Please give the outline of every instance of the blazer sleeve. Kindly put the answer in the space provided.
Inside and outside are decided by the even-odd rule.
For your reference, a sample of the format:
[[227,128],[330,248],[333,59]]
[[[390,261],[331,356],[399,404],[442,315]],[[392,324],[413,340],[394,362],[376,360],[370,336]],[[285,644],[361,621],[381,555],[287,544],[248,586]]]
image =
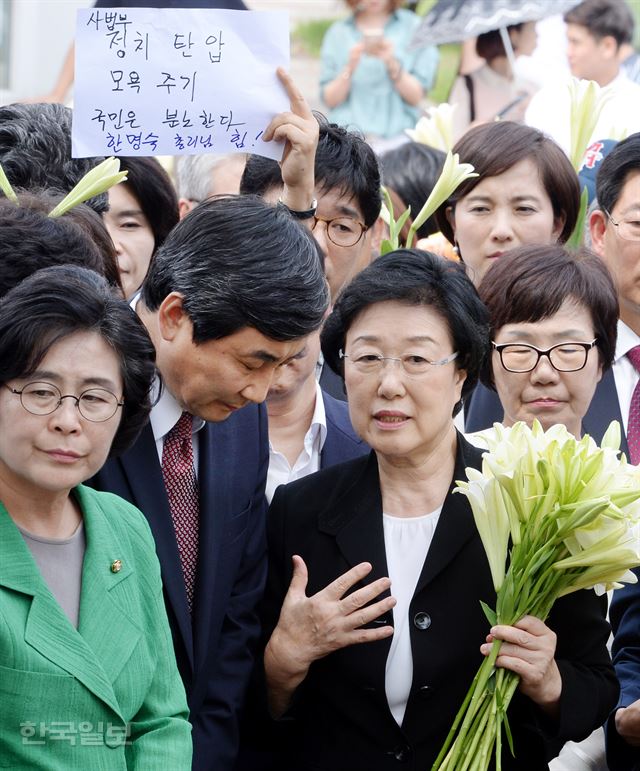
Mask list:
[[206,671],[207,681],[203,703],[194,719],[194,743],[199,766],[194,765],[194,771],[209,769],[205,759],[214,755],[225,768],[232,768],[237,754],[239,741],[239,717],[243,708],[255,658],[260,632],[258,605],[263,596],[267,566],[266,537],[266,507],[265,489],[269,457],[267,435],[266,412],[260,407],[259,436],[249,440],[259,442],[260,454],[241,564],[236,574],[224,617],[213,664]]
[[[134,533],[140,568],[137,572],[145,608],[144,629],[150,651],[155,651],[155,665],[152,678],[140,708],[129,723],[130,734],[126,748],[127,768],[137,771],[158,771],[169,768],[176,771],[190,771],[192,754],[191,730],[184,687],[177,668],[169,624],[164,603],[159,563],[155,553],[155,544],[148,524],[144,516],[136,510]],[[130,512],[133,507],[121,502]]]
[[[610,616],[614,637],[612,650],[615,669],[621,688],[619,698],[606,723],[607,761],[610,771],[635,771],[640,768],[640,748],[632,747],[617,733],[615,725],[615,713],[617,709],[625,707],[640,699],[640,582],[615,591],[611,602]],[[636,568],[635,573],[640,577],[640,570]]]

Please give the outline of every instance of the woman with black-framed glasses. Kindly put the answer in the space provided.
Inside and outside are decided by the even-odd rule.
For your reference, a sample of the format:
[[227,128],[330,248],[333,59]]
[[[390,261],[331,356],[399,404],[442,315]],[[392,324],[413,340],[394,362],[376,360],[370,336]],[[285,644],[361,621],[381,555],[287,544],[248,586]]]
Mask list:
[[479,292],[489,311],[491,322],[492,352],[481,376],[484,384],[497,390],[504,412],[503,424],[508,426],[520,420],[531,424],[535,418],[546,428],[561,422],[578,438],[582,433],[582,421],[602,374],[612,364],[617,333],[618,301],[612,279],[601,260],[586,250],[571,254],[560,245],[519,247],[504,255],[490,268],[479,287]]
[[81,484],[97,472],[110,454],[124,453],[148,420],[155,354],[147,332],[127,302],[114,296],[105,280],[93,271],[71,266],[60,266],[36,272],[0,299],[0,407],[0,766],[41,770],[72,768],[146,769],[188,771],[191,767],[191,742],[185,693],[177,668],[163,599],[160,570],[149,525],[140,511],[113,495],[95,491]]

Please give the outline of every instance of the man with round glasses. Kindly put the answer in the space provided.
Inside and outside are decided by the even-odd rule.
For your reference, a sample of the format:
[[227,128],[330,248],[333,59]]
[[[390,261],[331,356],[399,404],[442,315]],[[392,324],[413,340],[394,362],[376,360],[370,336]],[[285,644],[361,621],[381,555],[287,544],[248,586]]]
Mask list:
[[[293,211],[292,215],[310,228],[323,254],[325,270],[333,305],[344,286],[371,262],[380,239],[378,220],[381,207],[381,176],[377,157],[372,149],[357,132],[349,131],[316,115],[319,124],[319,135],[314,159],[315,197],[309,209],[304,211]],[[273,160],[253,155],[248,158],[240,186],[240,193],[258,195],[275,204],[281,196],[283,183],[279,165]],[[336,399],[347,400],[342,381],[321,359],[318,364],[319,380],[321,388]]]

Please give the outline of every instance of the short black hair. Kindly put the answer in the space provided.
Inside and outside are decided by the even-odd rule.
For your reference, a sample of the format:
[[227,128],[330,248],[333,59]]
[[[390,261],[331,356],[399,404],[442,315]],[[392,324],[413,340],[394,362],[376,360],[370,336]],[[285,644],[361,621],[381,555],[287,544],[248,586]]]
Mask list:
[[[71,109],[59,104],[40,103],[36,104],[12,104],[0,107],[0,161],[10,183],[16,189],[28,190],[36,188],[57,190],[65,195],[81,180],[84,175],[102,161],[103,157],[85,158],[71,158]],[[86,202],[100,215],[108,209],[107,194],[103,193]]]
[[169,232],[179,221],[178,199],[173,185],[168,175],[155,157],[120,157],[120,170],[128,172],[127,179],[122,183],[138,202],[154,236],[154,248],[157,249],[164,241]]
[[336,191],[341,195],[354,200],[362,213],[365,225],[370,228],[379,216],[382,202],[380,168],[376,154],[360,133],[347,129],[334,123],[330,123],[322,116],[318,114],[319,126],[319,139],[315,161],[315,173],[316,187],[322,192]]
[[449,207],[455,208],[456,203],[467,196],[475,187],[488,177],[499,176],[523,160],[530,160],[536,166],[543,186],[552,204],[554,218],[564,217],[564,226],[558,240],[562,243],[567,241],[575,228],[580,206],[580,185],[578,177],[567,156],[556,142],[535,128],[511,121],[499,121],[479,125],[471,129],[454,145],[453,152],[459,155],[460,162],[472,164],[478,176],[463,181],[449,198],[440,206],[435,215],[439,229],[452,244],[455,240],[454,233],[446,213]]
[[[381,184],[380,169],[377,158],[373,150],[359,133],[329,122],[319,112],[314,114],[319,123],[319,139],[316,151],[314,172],[316,188],[323,192],[335,190],[342,196],[355,200],[362,213],[365,225],[370,228],[379,216],[381,208]],[[257,156],[248,156],[240,187],[240,193],[264,196],[268,190],[282,186],[282,178],[279,165],[275,161]]]
[[[512,249],[495,261],[483,278],[478,291],[489,312],[492,339],[507,324],[536,322],[550,317],[557,313],[564,302],[568,300],[586,308],[591,316],[601,363],[604,371],[612,365],[615,355],[619,309],[618,297],[611,275],[602,260],[585,247],[573,253],[558,244],[546,245],[528,245]],[[494,387],[491,360],[487,360],[480,377],[485,385]]]
[[640,133],[634,133],[616,145],[600,164],[596,179],[596,196],[598,207],[611,213],[620,196],[628,175],[633,172],[640,172]]
[[245,327],[252,327],[273,340],[284,341],[306,336],[320,327],[328,302],[328,290],[315,241],[308,230],[292,218],[284,207],[268,205],[256,196],[239,196],[214,197],[199,205],[173,229],[154,257],[142,287],[142,299],[148,309],[154,312],[171,292],[179,292],[183,299],[183,305],[193,325],[193,342],[198,343],[227,336]]
[[39,193],[19,193],[19,205],[5,198],[0,199],[0,298],[21,281],[40,269],[56,265],[71,264],[89,268],[106,277],[113,286],[120,288],[114,249],[101,217],[88,207],[79,205],[61,217],[53,218],[47,216],[59,200],[61,195],[54,196],[45,191]]
[[241,195],[254,195],[263,197],[273,189],[281,190],[283,183],[280,167],[277,161],[258,155],[248,155],[241,179],[239,191]]
[[95,332],[113,348],[119,359],[124,386],[124,402],[120,424],[111,448],[111,456],[119,455],[132,445],[147,421],[151,407],[150,394],[155,372],[155,350],[144,326],[126,301],[115,296],[104,278],[93,271],[75,266],[57,266],[38,271],[10,291],[0,302],[0,382],[27,377],[36,370],[40,362],[55,343],[72,334],[80,332]]
[[[384,153],[380,158],[384,186],[395,191],[405,205],[411,207],[411,217],[415,218],[428,198],[442,171],[446,157],[444,152],[418,142],[408,142]],[[417,230],[418,238],[425,238],[439,230],[433,215]]]
[[[340,349],[344,350],[347,333],[356,317],[367,308],[379,302],[395,301],[409,305],[425,305],[437,312],[446,322],[458,355],[455,361],[456,368],[466,370],[467,376],[462,389],[462,401],[473,390],[482,366],[488,355],[490,342],[488,314],[464,268],[460,263],[447,260],[428,252],[411,249],[400,249],[380,257],[358,274],[342,291],[321,332],[322,350],[325,360],[336,373],[344,377],[343,362],[339,355]],[[462,406],[460,402],[454,409],[455,415]]]
[[575,24],[585,27],[592,36],[598,40],[608,36],[614,37],[618,46],[632,41],[634,30],[634,16],[624,0],[585,0],[564,14],[564,21],[568,24]]

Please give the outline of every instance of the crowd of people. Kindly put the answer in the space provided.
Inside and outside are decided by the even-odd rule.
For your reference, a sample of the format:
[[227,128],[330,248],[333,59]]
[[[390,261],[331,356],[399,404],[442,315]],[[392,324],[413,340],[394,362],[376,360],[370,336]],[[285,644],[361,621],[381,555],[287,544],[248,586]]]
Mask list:
[[[412,141],[377,154],[361,133],[344,124],[373,107],[380,122],[366,134],[388,139],[410,125],[436,70],[436,49],[402,53],[416,19],[397,2],[362,0],[327,36],[323,92],[332,119],[314,114],[288,73],[277,71],[291,108],[273,118],[263,137],[286,142],[281,163],[258,156],[187,156],[176,159],[175,183],[155,158],[120,158],[127,179],[57,217],[49,214],[98,159],[71,158],[71,110],[54,103],[0,106],[0,163],[14,194],[0,198],[0,753],[0,767],[44,770],[345,771],[432,768],[482,658],[489,653],[489,625],[481,605],[495,606],[496,589],[468,499],[452,492],[467,468],[478,469],[493,424],[564,425],[573,436],[601,438],[612,419],[622,424],[622,453],[640,464],[640,132],[608,145],[588,166],[595,182],[584,232],[589,247],[566,246],[580,220],[582,181],[559,143],[540,128],[509,120],[483,122],[496,110],[479,87],[462,94],[478,101],[453,150],[478,172],[455,190],[416,235],[444,234],[457,254],[452,260],[413,245],[382,254],[381,184],[388,186],[395,211],[421,206],[438,179],[445,155]],[[508,714],[514,755],[504,741],[501,768],[519,770],[640,769],[640,588],[630,585],[607,598],[585,589],[560,598],[546,620],[530,616],[490,632],[504,643],[496,664],[521,677]],[[570,41],[587,34],[608,55],[630,39],[616,36],[621,12],[597,28],[612,0],[585,0],[567,14]],[[493,52],[478,83],[509,76],[494,38]],[[520,24],[509,31],[515,49],[529,50],[533,30]]]

